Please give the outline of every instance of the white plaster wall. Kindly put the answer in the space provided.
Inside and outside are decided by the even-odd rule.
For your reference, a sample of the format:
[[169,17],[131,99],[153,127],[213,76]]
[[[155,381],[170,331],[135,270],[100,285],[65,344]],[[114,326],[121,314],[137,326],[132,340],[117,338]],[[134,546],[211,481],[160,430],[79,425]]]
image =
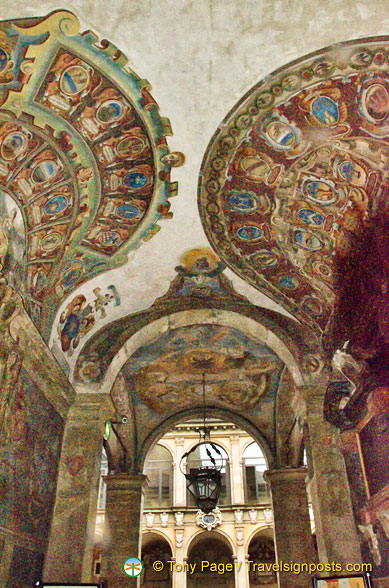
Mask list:
[[[389,29],[389,4],[388,0],[278,0],[61,0],[1,0],[0,17],[4,19],[47,14],[54,9],[64,8],[75,12],[82,21],[82,30],[90,28],[101,37],[111,40],[129,57],[129,64],[140,76],[149,80],[153,86],[152,94],[160,106],[161,114],[170,118],[174,134],[169,140],[169,148],[186,153],[186,164],[181,168],[173,169],[172,180],[179,180],[179,196],[172,200],[173,219],[161,221],[161,231],[138,250],[130,254],[127,266],[98,277],[80,288],[80,294],[102,284],[116,284],[122,300],[121,306],[112,308],[104,322],[147,307],[167,290],[182,253],[191,248],[208,245],[197,210],[197,180],[203,154],[215,130],[230,109],[254,84],[277,68],[298,57],[331,44],[350,39],[387,33]],[[235,276],[235,288],[256,304],[281,310],[277,305]],[[100,321],[90,335],[102,326]],[[227,276],[234,277],[228,269]]]

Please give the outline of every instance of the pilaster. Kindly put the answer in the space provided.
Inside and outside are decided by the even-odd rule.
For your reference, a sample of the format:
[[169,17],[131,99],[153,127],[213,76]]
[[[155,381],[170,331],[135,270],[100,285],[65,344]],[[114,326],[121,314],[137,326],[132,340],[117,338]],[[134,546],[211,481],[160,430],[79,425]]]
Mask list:
[[242,473],[242,465],[240,461],[239,440],[239,435],[231,435],[230,439],[231,445],[231,450],[230,479],[234,481],[231,485],[231,500],[233,504],[244,504],[244,487]]
[[186,481],[184,476],[180,470],[181,459],[184,452],[184,437],[176,437],[176,448],[174,467],[174,482],[173,486],[174,492],[174,506],[177,507],[181,507],[181,508],[186,506]]

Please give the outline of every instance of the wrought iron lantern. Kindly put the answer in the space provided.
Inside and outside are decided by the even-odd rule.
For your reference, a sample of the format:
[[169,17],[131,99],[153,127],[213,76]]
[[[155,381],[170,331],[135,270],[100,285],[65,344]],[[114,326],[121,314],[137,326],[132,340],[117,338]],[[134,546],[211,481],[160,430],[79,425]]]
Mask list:
[[[203,374],[202,382],[203,386],[203,427],[197,430],[200,436],[200,441],[189,451],[183,455],[180,464],[180,469],[187,481],[187,488],[194,497],[198,508],[205,513],[209,513],[216,507],[220,495],[221,485],[221,471],[223,467],[224,458],[218,447],[210,441],[210,428],[206,426],[205,380],[205,374]],[[203,446],[210,464],[203,467],[195,468],[191,468],[189,472],[184,470],[185,466],[184,463],[192,453]]]

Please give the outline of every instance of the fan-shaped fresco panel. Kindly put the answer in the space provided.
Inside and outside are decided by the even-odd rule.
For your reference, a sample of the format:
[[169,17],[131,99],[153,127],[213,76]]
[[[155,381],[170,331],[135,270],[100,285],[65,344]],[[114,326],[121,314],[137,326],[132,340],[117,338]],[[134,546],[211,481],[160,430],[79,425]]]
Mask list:
[[[127,60],[120,50],[107,41],[101,41],[90,31],[79,34],[79,20],[70,12],[58,11],[45,18],[0,22],[0,189],[15,201],[23,218],[26,244],[24,259],[24,275],[13,276],[21,282],[19,290],[24,292],[27,305],[37,323],[48,325],[61,302],[71,291],[93,276],[124,263],[127,251],[139,246],[143,240],[148,239],[159,229],[157,221],[163,217],[170,217],[168,198],[176,191],[177,185],[170,183],[170,167],[182,163],[182,154],[169,154],[165,136],[171,133],[169,121],[159,116],[157,105],[149,93],[150,84],[125,67]],[[7,250],[7,236],[5,232],[0,245]]]
[[387,184],[389,115],[388,38],[372,38],[337,45],[303,58],[275,72],[250,91],[230,113],[214,135],[203,161],[199,184],[199,207],[204,227],[215,250],[232,269],[305,322],[324,329],[334,301],[333,262],[335,253],[344,256],[358,244],[358,237],[365,222],[377,212]]

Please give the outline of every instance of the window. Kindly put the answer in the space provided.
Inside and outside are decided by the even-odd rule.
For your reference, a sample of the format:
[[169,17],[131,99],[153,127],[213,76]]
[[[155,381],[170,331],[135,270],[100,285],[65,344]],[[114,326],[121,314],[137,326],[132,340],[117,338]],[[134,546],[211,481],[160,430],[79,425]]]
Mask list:
[[269,496],[266,482],[263,477],[263,473],[267,468],[266,460],[258,444],[253,441],[245,450],[243,454],[243,462],[245,486],[246,497],[246,503],[250,505],[269,503]]
[[[217,467],[221,466],[221,490],[218,505],[226,505],[231,503],[230,495],[230,487],[229,464],[228,456],[224,449],[219,444],[215,444],[223,457],[216,460]],[[196,448],[190,455],[187,460],[186,469],[187,472],[191,470],[203,467],[212,467],[212,463],[207,455],[207,443],[204,443]],[[187,493],[187,502],[188,506],[196,506],[195,499],[189,491]],[[210,448],[208,448],[211,452],[212,456],[215,456],[215,452]]]
[[104,510],[106,502],[106,485],[102,477],[108,475],[108,460],[106,452],[104,448],[102,450],[101,462],[100,473],[99,487],[98,496],[98,504],[97,506],[98,510]]
[[171,507],[172,483],[172,458],[170,452],[164,447],[160,445],[156,445],[151,451],[146,461],[144,473],[148,476],[149,484],[146,489],[145,494],[144,507],[150,509],[150,508]]

